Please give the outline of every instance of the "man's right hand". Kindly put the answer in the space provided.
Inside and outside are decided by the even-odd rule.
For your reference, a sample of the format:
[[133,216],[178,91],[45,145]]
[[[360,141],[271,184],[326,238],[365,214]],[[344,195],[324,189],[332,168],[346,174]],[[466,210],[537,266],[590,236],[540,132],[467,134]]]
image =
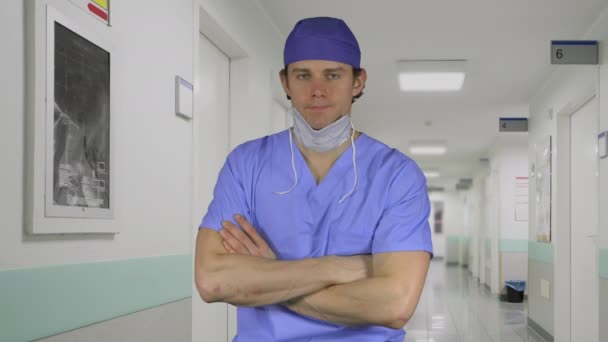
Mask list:
[[235,215],[235,219],[241,229],[229,221],[224,221],[222,224],[222,228],[219,233],[223,240],[223,246],[228,253],[246,255],[250,255],[269,259],[276,260],[276,256],[270,247],[253,226],[241,215]]
[[[228,221],[224,221],[220,232],[225,250],[229,253],[236,254],[257,256],[273,260],[276,260],[276,256],[265,240],[259,234],[255,228],[241,215],[235,215],[235,220],[241,228]],[[326,257],[330,265],[331,271],[336,277],[336,284],[344,284],[370,277],[372,273],[372,259],[371,255],[356,255],[352,256],[330,256]]]

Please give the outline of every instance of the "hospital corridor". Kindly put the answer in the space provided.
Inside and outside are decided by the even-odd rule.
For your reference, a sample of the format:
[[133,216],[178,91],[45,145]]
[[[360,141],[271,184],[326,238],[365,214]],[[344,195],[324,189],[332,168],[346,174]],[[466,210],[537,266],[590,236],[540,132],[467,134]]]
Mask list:
[[527,325],[527,302],[516,302],[500,301],[493,297],[488,289],[481,285],[460,267],[446,267],[439,261],[433,261],[431,265],[425,288],[416,312],[413,317],[406,325],[407,334],[405,341],[508,341],[516,342],[527,341],[545,341],[542,336]]
[[608,0],[426,0],[169,0],[4,0],[0,12],[0,100],[3,121],[0,132],[0,342],[608,342]]

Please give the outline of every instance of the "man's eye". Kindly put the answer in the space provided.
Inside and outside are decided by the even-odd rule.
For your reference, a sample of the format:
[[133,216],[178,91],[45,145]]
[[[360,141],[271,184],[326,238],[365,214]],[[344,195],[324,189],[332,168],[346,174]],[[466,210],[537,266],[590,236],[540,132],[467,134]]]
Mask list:
[[310,78],[310,75],[308,74],[299,74],[295,76],[297,77],[296,78],[300,80],[306,80]]
[[328,75],[327,73],[327,78],[331,80],[339,79],[340,75],[336,73],[329,73]]

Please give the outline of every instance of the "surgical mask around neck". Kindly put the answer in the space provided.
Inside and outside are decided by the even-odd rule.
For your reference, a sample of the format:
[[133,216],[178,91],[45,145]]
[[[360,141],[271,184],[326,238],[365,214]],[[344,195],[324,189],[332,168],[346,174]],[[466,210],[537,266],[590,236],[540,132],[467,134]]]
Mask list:
[[[344,116],[333,124],[325,128],[327,128],[339,122],[345,122],[349,125],[346,130],[347,134],[346,139],[350,138],[349,137],[348,133],[352,127],[352,132],[350,135],[352,150],[352,156],[354,175],[353,185],[350,191],[341,198],[338,202],[338,205],[342,203],[350,196],[354,193],[358,180],[358,176],[356,160],[356,146],[354,142],[355,128],[352,122],[348,116]],[[285,191],[275,191],[274,193],[278,195],[285,195],[293,191],[298,184],[298,176],[295,164],[295,158],[292,137],[291,129],[288,130],[289,136],[289,143],[291,155],[291,164],[294,178],[294,182],[291,188]],[[302,121],[301,125],[305,126],[312,131],[317,132],[320,131],[314,131],[295,109],[293,107],[292,109],[294,116],[294,131],[297,136],[298,132],[298,118]],[[305,144],[303,139],[299,136],[298,137],[306,147],[313,148]],[[342,143],[336,143],[335,147],[339,146]],[[326,149],[331,151],[331,148]],[[349,120],[342,120],[346,118]]]
[[326,152],[336,148],[349,139],[351,132],[352,125],[349,115],[344,115],[338,120],[324,128],[319,130],[314,130],[296,109],[292,107],[292,109],[294,120],[294,133],[298,139],[305,147],[318,152]]

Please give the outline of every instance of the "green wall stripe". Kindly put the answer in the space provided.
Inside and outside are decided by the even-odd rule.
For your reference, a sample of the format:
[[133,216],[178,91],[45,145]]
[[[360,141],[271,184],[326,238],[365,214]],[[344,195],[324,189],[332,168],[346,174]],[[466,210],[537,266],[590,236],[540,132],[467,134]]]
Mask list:
[[600,249],[599,254],[599,265],[600,277],[605,278],[603,279],[608,279],[608,249]]
[[0,271],[0,333],[2,341],[28,341],[49,336],[157,306],[190,297],[192,292],[192,256],[188,254],[116,261]]
[[532,241],[528,241],[528,257],[533,260],[546,263],[553,264],[554,262],[554,248],[553,244],[549,243],[543,243]]
[[460,236],[454,235],[449,235],[451,236],[447,236],[447,241],[450,242],[455,243],[460,241]]
[[527,253],[528,251],[528,240],[517,240],[507,239],[503,239],[499,241],[499,250],[500,252],[509,253]]
[[470,237],[465,235],[448,235],[447,237],[447,241],[450,242],[468,242],[470,241]]

